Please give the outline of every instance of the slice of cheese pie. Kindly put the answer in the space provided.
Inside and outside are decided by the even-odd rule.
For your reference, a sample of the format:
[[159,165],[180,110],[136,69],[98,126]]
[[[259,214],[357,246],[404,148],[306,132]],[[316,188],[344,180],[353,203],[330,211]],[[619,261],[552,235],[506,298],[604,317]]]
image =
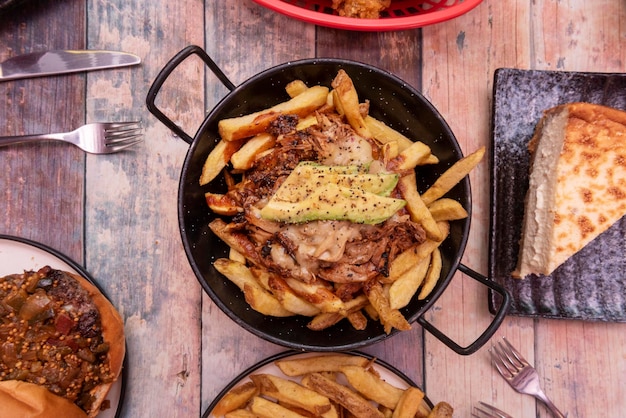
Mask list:
[[517,267],[512,276],[522,278],[531,274],[549,275],[559,266],[626,214],[626,112],[616,109],[588,103],[569,103],[546,110],[536,129],[528,147],[531,154],[530,182],[526,197],[522,235]]

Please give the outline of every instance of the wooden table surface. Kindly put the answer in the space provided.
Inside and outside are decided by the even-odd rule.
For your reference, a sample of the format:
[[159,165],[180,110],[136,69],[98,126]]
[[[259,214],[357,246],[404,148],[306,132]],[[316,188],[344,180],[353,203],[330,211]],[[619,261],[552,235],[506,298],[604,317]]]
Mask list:
[[[0,136],[72,130],[85,122],[142,119],[146,142],[124,153],[102,156],[88,155],[71,146],[57,143],[11,146],[0,149],[1,166],[0,233],[36,240],[61,252],[85,266],[124,316],[128,348],[128,371],[121,417],[198,417],[230,379],[259,360],[286,349],[260,339],[236,325],[203,292],[188,263],[181,242],[177,219],[177,192],[180,173],[189,145],[157,121],[144,106],[148,88],[163,65],[178,51],[191,44],[201,45],[236,85],[276,64],[302,58],[331,57],[353,59],[389,70],[424,93],[448,121],[465,153],[489,142],[494,69],[502,67],[574,71],[626,72],[626,3],[616,0],[486,0],[464,16],[432,26],[397,32],[351,32],[315,26],[274,13],[249,0],[214,1],[122,0],[30,0],[0,17],[0,61],[21,53],[53,49],[118,49],[138,54],[144,62],[137,67],[0,83]],[[626,408],[623,385],[626,374],[626,324],[507,317],[493,339],[505,336],[537,367],[546,393],[570,417],[622,417]],[[364,349],[404,371],[436,402],[444,400],[455,406],[455,417],[467,417],[478,400],[489,402],[520,418],[550,415],[534,398],[516,393],[492,370],[486,345],[471,356],[459,356],[415,323],[412,330]],[[459,272],[425,318],[462,343],[472,342],[491,320],[485,288]],[[203,63],[193,61],[184,67],[180,80],[164,90],[159,103],[191,134],[227,90],[209,76],[205,82]],[[480,272],[487,273],[489,221],[489,172],[487,160],[471,176],[474,207],[470,239],[462,262]]]

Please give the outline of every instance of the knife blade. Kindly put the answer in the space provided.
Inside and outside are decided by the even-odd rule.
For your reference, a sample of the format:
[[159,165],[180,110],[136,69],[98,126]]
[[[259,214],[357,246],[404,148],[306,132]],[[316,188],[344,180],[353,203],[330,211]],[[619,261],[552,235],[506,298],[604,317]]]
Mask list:
[[121,67],[135,65],[141,62],[140,58],[136,55],[124,52],[99,50],[52,50],[21,55],[10,58],[0,64],[0,81],[72,73],[77,72]]

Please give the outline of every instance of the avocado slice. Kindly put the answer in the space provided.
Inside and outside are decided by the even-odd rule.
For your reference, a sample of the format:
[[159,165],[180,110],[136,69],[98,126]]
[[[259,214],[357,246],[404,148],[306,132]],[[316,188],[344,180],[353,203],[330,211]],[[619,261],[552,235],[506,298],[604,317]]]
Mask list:
[[310,195],[316,189],[325,184],[336,184],[345,188],[362,190],[382,196],[389,196],[398,183],[399,175],[394,173],[384,173],[372,174],[365,172],[363,167],[357,166],[325,166],[310,162],[300,162],[275,193],[274,199],[291,202],[298,202]]
[[376,224],[383,222],[406,205],[406,201],[376,194],[356,188],[350,188],[331,183],[326,183],[312,189],[304,199],[295,202],[277,199],[274,195],[260,213],[262,218],[278,222],[299,223],[317,220],[347,220],[355,223]]

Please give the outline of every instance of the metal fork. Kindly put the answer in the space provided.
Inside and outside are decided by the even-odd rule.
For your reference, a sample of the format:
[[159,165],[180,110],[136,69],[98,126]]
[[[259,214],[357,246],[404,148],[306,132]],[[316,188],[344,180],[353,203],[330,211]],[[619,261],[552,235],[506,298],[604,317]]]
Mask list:
[[512,416],[495,407],[485,403],[479,401],[480,407],[475,406],[472,413],[472,417],[479,418],[513,418]]
[[40,141],[45,141],[54,140],[68,142],[77,146],[87,152],[94,154],[108,154],[118,152],[142,141],[142,133],[141,122],[114,122],[110,123],[93,123],[84,125],[73,131],[65,133],[57,133],[33,135],[13,136],[0,137],[0,146]]
[[545,394],[540,385],[538,373],[507,340],[503,337],[503,342],[499,342],[489,350],[491,354],[492,363],[497,370],[513,389],[520,393],[532,395],[543,402],[554,416],[558,418],[566,418]]

